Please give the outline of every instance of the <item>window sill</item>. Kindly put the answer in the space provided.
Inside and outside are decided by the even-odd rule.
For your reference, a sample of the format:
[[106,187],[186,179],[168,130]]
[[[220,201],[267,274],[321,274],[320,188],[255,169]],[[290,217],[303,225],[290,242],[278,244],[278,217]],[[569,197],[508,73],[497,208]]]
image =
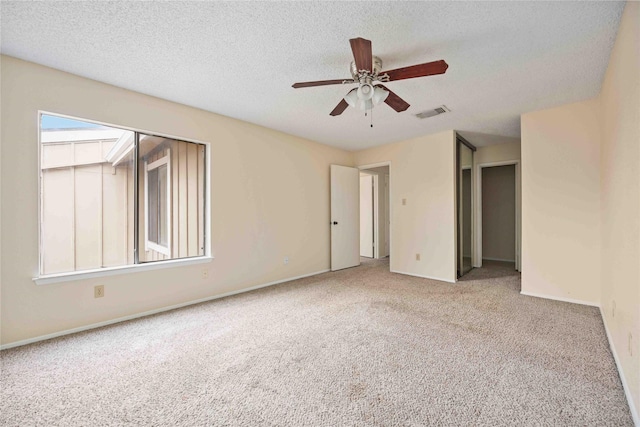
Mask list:
[[208,256],[197,257],[153,262],[141,264],[96,269],[55,274],[45,275],[33,278],[36,285],[42,285],[101,277],[134,273],[145,271],[179,267],[197,264],[209,263],[215,258]]

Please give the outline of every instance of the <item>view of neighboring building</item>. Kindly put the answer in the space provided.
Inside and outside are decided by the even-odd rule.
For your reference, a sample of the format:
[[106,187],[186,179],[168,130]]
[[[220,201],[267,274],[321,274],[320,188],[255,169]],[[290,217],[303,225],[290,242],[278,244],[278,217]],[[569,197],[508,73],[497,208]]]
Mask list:
[[136,132],[115,128],[88,124],[77,128],[54,129],[41,127],[41,258],[40,265],[41,275],[135,264],[135,197],[139,199],[139,262],[143,262],[202,255],[204,251],[204,147],[198,144],[161,137],[139,134],[138,191],[135,191],[134,166]]

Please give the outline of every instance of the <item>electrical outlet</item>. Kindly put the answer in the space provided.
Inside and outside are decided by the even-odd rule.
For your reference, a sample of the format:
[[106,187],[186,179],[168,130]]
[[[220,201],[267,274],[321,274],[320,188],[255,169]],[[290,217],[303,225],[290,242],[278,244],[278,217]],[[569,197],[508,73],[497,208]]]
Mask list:
[[633,338],[631,333],[629,333],[628,336],[628,348],[629,356],[633,357],[633,342],[632,338]]
[[284,265],[287,265],[289,262],[289,258],[290,257],[286,256],[284,258]]
[[418,252],[416,255],[416,261],[420,261],[420,255]]
[[405,199],[407,198],[403,198],[402,201],[402,205],[406,205],[407,200]]
[[208,268],[204,268],[202,271],[202,279],[204,279],[208,278],[209,270]]
[[94,286],[94,298],[99,298],[104,297],[104,285],[98,285]]

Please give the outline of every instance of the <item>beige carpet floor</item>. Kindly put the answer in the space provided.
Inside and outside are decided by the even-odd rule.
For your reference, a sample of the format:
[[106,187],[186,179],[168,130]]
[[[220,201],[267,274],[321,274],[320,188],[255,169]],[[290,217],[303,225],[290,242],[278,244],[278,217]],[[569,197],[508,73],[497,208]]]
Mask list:
[[457,285],[388,273],[388,262],[367,261],[360,267],[321,275],[107,327],[1,352],[0,424],[10,426],[416,426],[506,426],[614,426],[633,425],[597,308],[520,296],[520,277],[510,268],[497,264],[472,271]]

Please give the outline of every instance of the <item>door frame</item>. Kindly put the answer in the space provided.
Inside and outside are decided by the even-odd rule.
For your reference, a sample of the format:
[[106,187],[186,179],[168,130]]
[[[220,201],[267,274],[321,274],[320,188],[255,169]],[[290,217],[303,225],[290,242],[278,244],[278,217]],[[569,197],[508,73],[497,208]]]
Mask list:
[[[388,174],[389,176],[389,194],[388,198],[389,210],[388,226],[389,230],[389,238],[388,245],[389,249],[388,253],[388,257],[391,258],[392,238],[392,230],[393,210],[391,204],[391,200],[393,200],[392,193],[392,188],[391,184],[392,180],[392,161],[385,161],[376,163],[356,166],[360,171],[366,171],[368,169],[372,169],[380,167],[388,166],[389,170]],[[374,258],[379,260],[379,217],[378,219],[379,203],[378,197],[379,193],[378,188],[380,184],[379,176],[376,174],[374,177],[374,184],[375,188],[374,193],[374,205],[377,209],[374,209],[374,245],[375,243],[374,252]]]
[[517,271],[521,272],[521,218],[520,213],[521,209],[520,168],[520,160],[507,160],[505,161],[492,162],[477,164],[476,168],[475,192],[476,196],[476,210],[475,231],[474,235],[476,248],[473,263],[473,267],[482,267],[482,169],[493,167],[515,165],[515,222],[516,226],[515,235],[515,267]]
[[360,198],[359,202],[360,214],[360,257],[370,258],[362,253],[363,244],[362,239],[362,232],[363,228],[362,219],[362,195],[363,189],[362,185],[363,173],[370,179],[371,185],[367,185],[368,189],[371,193],[371,202],[368,213],[371,218],[371,241],[369,242],[371,246],[371,258],[373,259],[377,258],[376,234],[377,220],[377,200],[376,193],[378,189],[377,184],[377,175],[369,174],[360,170]]

